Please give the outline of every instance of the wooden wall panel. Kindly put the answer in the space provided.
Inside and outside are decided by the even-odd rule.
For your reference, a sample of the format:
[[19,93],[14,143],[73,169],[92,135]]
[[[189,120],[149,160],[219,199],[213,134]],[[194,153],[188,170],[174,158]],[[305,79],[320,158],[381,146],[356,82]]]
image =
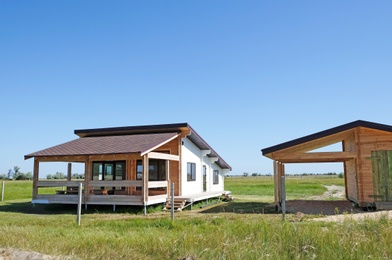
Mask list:
[[[359,202],[358,193],[357,179],[357,175],[356,160],[354,159],[344,162],[345,178],[345,185],[346,197],[351,200],[357,203]],[[343,151],[352,152],[358,152],[357,149],[354,132],[351,132],[343,142]]]
[[[181,195],[180,191],[181,187],[180,188],[181,180],[180,175],[179,162],[177,161],[170,161],[170,178],[173,183],[174,181],[174,195],[177,196]],[[160,151],[164,152],[169,151],[170,154],[179,155],[180,155],[180,151],[179,142],[181,143],[181,138],[179,137],[162,146],[155,150],[153,151],[156,152],[160,152]]]
[[365,128],[360,127],[360,135],[361,157],[359,159],[362,165],[362,180],[360,184],[361,192],[360,200],[363,202],[363,206],[367,206],[365,204],[374,202],[374,199],[370,196],[374,195],[373,187],[372,168],[372,164],[370,159],[371,151],[384,150],[392,150],[392,133],[387,132],[383,131]]

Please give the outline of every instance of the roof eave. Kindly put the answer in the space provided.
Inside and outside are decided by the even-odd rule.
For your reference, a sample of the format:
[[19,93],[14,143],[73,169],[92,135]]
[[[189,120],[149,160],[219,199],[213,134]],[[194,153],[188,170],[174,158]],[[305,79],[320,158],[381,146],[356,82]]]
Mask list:
[[362,120],[358,120],[352,122],[335,127],[322,131],[309,135],[302,137],[273,146],[261,149],[262,155],[266,156],[271,153],[300,144],[324,137],[344,131],[357,127],[365,127],[385,131],[392,132],[392,126]]

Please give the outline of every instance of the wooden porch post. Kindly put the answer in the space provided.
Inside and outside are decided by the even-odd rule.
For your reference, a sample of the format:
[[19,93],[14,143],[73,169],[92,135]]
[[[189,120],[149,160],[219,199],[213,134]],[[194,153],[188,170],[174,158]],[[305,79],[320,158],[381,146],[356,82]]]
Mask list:
[[170,160],[166,160],[166,165],[167,181],[167,198],[169,199],[171,195],[171,190],[170,186],[171,187],[170,166]]
[[72,177],[72,163],[70,162],[68,163],[67,176],[67,180],[70,181],[71,181]]
[[[177,196],[182,196],[182,139],[180,136],[178,139],[178,153],[179,157],[178,166],[178,183],[175,188],[176,189],[178,190],[177,194],[179,195]],[[174,191],[174,196],[176,192],[177,191]]]
[[274,169],[274,191],[275,203],[277,207],[282,201],[281,190],[282,192],[282,184],[281,177],[285,175],[285,173],[284,164],[278,161],[274,161],[273,163]]
[[274,185],[274,201],[276,206],[278,206],[279,201],[278,194],[279,189],[278,174],[277,167],[278,169],[278,162],[274,160],[273,163]]
[[149,176],[148,178],[149,167],[148,154],[145,154],[143,157],[143,193],[143,201],[145,206],[148,200],[148,182]]
[[32,196],[34,200],[37,196],[38,194],[38,190],[39,172],[39,160],[38,158],[34,158],[34,162],[33,179],[33,192]]
[[92,179],[92,168],[90,163],[90,159],[89,156],[86,156],[85,159],[85,171],[84,188],[84,200],[86,207],[88,202],[90,193],[89,180]]

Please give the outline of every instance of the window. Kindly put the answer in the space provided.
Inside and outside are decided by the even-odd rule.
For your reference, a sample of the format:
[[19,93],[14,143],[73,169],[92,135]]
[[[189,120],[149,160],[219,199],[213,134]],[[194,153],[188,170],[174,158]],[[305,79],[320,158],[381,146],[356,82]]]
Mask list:
[[[162,181],[166,180],[166,161],[164,160],[150,159],[149,162],[149,181]],[[136,173],[136,180],[142,180],[143,173],[143,169],[142,160],[137,160]]]
[[213,184],[219,184],[219,171],[218,170],[214,170],[213,173]]
[[[93,162],[92,179],[92,180],[96,181],[125,180],[126,169],[126,165],[125,161],[112,161],[110,162]],[[108,189],[126,189],[123,187],[115,187],[109,188],[111,187],[105,187]],[[103,186],[102,189],[104,188]]]
[[196,181],[196,164],[194,163],[189,163],[188,161],[187,166],[187,181]]

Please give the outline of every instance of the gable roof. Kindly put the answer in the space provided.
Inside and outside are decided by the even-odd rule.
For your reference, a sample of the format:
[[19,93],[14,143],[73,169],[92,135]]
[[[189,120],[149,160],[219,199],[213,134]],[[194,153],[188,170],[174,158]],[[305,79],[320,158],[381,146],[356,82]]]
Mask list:
[[181,134],[185,136],[201,150],[208,150],[212,151],[207,156],[211,158],[217,157],[216,165],[223,169],[232,169],[230,165],[226,163],[220,155],[187,123],[177,123],[173,124],[148,125],[136,126],[117,127],[86,129],[80,129],[73,132],[81,138],[34,153],[26,155],[24,159],[28,159],[37,156],[83,155],[130,153],[144,153],[169,141]]
[[392,132],[392,126],[366,121],[361,120],[357,120],[352,122],[335,127],[322,131],[309,135],[296,139],[286,142],[273,146],[265,148],[261,150],[263,155],[264,155],[280,150],[284,149],[301,144],[321,138],[348,130],[358,127],[364,127],[383,131]]

